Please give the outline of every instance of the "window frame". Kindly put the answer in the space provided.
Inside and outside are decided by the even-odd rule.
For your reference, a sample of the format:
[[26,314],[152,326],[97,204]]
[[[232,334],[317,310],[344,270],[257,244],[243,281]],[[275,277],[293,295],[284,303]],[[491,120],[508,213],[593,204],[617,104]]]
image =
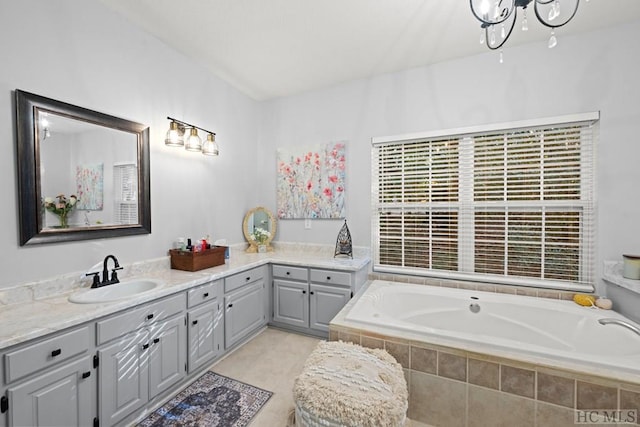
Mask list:
[[[374,272],[445,279],[481,282],[502,285],[510,285],[576,291],[593,291],[595,281],[596,187],[595,176],[596,172],[595,157],[598,135],[600,112],[586,113],[460,128],[371,138],[371,196],[371,244],[373,259],[372,268]],[[459,141],[460,150],[465,146],[462,141],[485,134],[503,133],[557,126],[567,127],[573,125],[582,126],[591,130],[585,144],[581,144],[580,165],[581,182],[586,179],[589,185],[581,184],[581,197],[573,203],[581,209],[581,217],[587,226],[580,226],[580,281],[570,281],[477,273],[459,270],[466,267],[458,265],[458,271],[441,270],[385,265],[380,263],[380,211],[386,204],[378,202],[380,185],[377,152],[381,146],[403,145],[426,141],[434,141],[442,139],[454,139]],[[458,200],[454,203],[425,203],[423,207],[427,209],[446,206],[450,208],[454,205],[458,213],[457,224],[457,235],[465,234],[458,239],[470,238],[471,247],[475,246],[474,221],[478,203],[468,203],[469,197],[474,198],[473,184],[469,193],[468,183],[464,184],[469,178],[468,163],[466,172],[461,173],[462,166],[458,161]],[[529,203],[525,202],[520,205],[544,210],[546,206],[553,206],[555,202]],[[458,251],[468,250],[469,241],[465,240],[464,245],[458,243]],[[494,204],[496,208],[506,208],[508,202]],[[471,156],[471,180],[473,180],[473,156]],[[396,204],[397,209],[401,209],[405,205],[401,202]],[[582,142],[585,136],[580,136]]]

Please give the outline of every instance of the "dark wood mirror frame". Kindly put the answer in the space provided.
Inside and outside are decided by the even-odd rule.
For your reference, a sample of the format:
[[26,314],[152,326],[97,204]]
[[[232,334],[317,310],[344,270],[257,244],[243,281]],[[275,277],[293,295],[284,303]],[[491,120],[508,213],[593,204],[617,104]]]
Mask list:
[[[149,128],[141,124],[66,103],[19,90],[15,90],[17,142],[17,162],[19,202],[20,246],[25,245],[85,240],[151,233],[150,188]],[[74,227],[57,230],[43,230],[42,209],[42,198],[40,180],[40,163],[38,139],[36,135],[37,124],[36,112],[42,110],[84,122],[135,134],[137,139],[138,183],[138,223],[123,225],[115,224],[86,227]]]

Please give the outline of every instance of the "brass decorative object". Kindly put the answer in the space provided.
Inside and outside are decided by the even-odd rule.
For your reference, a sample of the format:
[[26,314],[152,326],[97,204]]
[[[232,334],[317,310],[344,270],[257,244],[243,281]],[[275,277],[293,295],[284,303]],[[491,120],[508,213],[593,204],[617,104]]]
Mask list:
[[346,218],[344,224],[339,233],[337,238],[335,250],[334,257],[341,255],[345,255],[353,258],[353,250],[351,234],[347,225],[347,221]]

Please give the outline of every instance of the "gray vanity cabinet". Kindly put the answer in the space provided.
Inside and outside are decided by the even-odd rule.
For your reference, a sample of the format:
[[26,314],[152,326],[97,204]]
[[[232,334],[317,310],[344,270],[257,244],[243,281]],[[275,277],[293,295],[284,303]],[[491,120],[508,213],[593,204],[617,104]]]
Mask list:
[[221,290],[223,285],[222,280],[218,280],[188,291],[188,302],[189,310],[187,316],[188,340],[188,370],[190,374],[222,353],[223,346],[221,346],[224,320],[221,308],[220,298],[218,294]]
[[224,299],[225,349],[228,349],[241,341],[251,333],[267,323],[267,311],[268,299],[265,290],[266,267],[258,267],[227,277],[224,284],[225,294]]
[[2,356],[5,367],[1,376],[3,386],[0,425],[17,426],[78,426],[91,425],[96,415],[96,392],[97,376],[93,364],[92,352],[94,336],[92,328],[88,325],[78,327],[8,349]]
[[279,323],[296,327],[305,328],[309,328],[309,293],[308,272],[307,268],[278,265],[272,266],[273,278],[273,321]]
[[136,410],[142,407],[152,398],[184,379],[186,375],[186,329],[184,313],[186,306],[184,294],[180,294],[135,308],[96,322],[99,364],[99,416],[101,425],[114,425]]
[[329,323],[335,316],[347,303],[351,297],[351,291],[349,287],[328,286],[315,284],[310,284],[310,298],[309,327],[312,329],[327,332],[329,331]]
[[7,390],[7,395],[11,405],[9,413],[9,426],[92,426],[96,411],[96,377],[92,357],[84,357],[74,361],[40,375]]
[[282,265],[272,265],[273,283],[273,314],[272,321],[273,325],[318,336],[327,337],[329,328],[329,323],[351,298],[355,289],[361,286],[361,282],[365,280],[364,271],[353,272]]

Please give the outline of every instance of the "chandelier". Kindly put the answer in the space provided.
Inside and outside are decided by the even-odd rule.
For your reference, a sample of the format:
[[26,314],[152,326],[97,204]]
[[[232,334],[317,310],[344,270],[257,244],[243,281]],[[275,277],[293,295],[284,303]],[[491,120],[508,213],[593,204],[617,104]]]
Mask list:
[[535,15],[539,22],[545,26],[551,28],[551,33],[547,47],[552,48],[558,44],[554,29],[569,23],[575,15],[580,1],[578,0],[470,0],[470,4],[473,15],[481,22],[482,35],[479,43],[486,44],[489,49],[494,50],[500,49],[500,59],[502,63],[502,47],[512,34],[517,18],[518,8],[522,9],[523,16],[521,25],[522,31],[528,31],[527,8],[532,2]]

